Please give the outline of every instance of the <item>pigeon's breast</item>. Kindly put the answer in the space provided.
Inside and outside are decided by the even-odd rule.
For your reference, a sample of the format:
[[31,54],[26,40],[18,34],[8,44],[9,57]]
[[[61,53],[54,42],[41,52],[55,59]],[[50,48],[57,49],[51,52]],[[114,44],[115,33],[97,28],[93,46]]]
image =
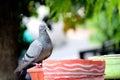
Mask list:
[[35,62],[39,62],[45,59],[51,55],[53,47],[51,42],[47,43],[43,43],[42,46],[43,44],[43,48],[39,56],[36,60]]

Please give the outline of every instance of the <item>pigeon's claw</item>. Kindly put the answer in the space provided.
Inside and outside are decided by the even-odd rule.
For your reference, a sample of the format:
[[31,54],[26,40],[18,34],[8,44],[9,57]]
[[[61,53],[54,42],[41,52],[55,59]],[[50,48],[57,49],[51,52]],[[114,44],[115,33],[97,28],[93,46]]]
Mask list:
[[34,64],[37,68],[41,68],[43,66],[41,64],[35,63]]

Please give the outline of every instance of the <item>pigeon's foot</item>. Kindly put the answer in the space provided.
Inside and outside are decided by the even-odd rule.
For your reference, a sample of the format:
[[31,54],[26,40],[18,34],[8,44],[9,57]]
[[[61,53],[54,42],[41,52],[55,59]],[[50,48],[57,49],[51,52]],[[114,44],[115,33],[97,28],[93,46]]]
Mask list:
[[37,63],[33,63],[37,68],[41,68],[42,66],[42,65]]

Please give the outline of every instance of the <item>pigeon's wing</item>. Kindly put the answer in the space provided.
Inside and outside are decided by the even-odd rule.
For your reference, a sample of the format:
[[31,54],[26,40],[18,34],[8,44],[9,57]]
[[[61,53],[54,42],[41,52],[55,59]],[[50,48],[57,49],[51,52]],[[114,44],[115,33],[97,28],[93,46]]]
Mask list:
[[40,54],[43,48],[42,43],[40,41],[36,40],[35,41],[34,40],[28,49],[23,59],[30,62],[34,61],[37,57],[39,57]]
[[15,72],[19,72],[20,71],[26,67],[37,59],[42,51],[43,48],[41,43],[37,40],[36,40],[32,42],[29,47],[22,60],[23,61],[20,61],[18,66],[15,71]]

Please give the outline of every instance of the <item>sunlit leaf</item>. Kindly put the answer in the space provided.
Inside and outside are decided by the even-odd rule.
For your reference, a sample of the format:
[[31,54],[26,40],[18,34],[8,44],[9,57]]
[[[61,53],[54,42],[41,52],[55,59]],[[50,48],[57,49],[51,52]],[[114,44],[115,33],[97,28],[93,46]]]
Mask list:
[[100,13],[104,4],[103,5],[104,1],[105,0],[97,0],[95,4],[94,13]]
[[118,3],[118,7],[119,17],[120,20],[120,0]]
[[65,13],[72,11],[71,10],[71,0],[63,0],[65,1],[57,0],[47,0],[47,3],[50,7],[50,18],[52,16],[56,17],[55,18],[60,16],[61,13],[64,17]]
[[74,25],[78,22],[83,20],[84,19],[84,24],[88,27],[93,29],[93,27],[95,31],[96,29],[96,33],[93,34],[97,37],[95,37],[93,38],[99,41],[104,42],[104,41],[112,39],[113,40],[118,40],[116,41],[120,40],[119,33],[120,35],[120,27],[119,29],[120,25],[120,1],[118,0],[62,0],[64,1],[56,0],[47,0],[48,5],[49,4],[50,9],[51,13],[50,11],[50,16],[51,16],[57,20],[60,14],[62,14],[62,15],[65,20],[66,16],[66,15],[69,11],[73,16],[77,15],[77,10],[81,8],[82,7],[84,7],[85,11],[84,10],[85,14],[85,16],[83,19],[82,17],[80,21],[79,19],[77,22],[77,16],[76,18],[71,17],[71,18],[67,20],[66,24],[70,27]]

